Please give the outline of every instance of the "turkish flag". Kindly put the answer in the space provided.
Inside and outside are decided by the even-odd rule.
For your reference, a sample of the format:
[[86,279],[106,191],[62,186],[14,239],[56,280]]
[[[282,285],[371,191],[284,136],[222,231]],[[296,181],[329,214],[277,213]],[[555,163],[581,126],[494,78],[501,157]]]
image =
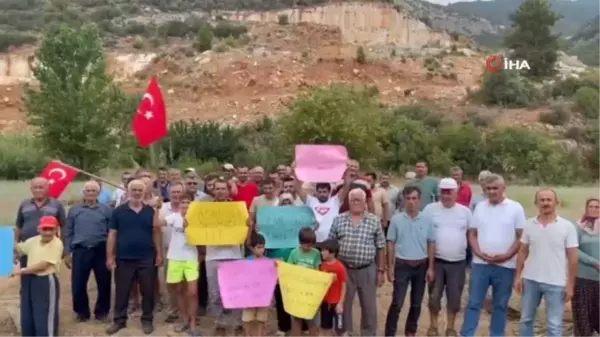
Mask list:
[[74,180],[79,171],[72,167],[64,164],[58,161],[51,161],[48,166],[44,169],[40,175],[42,177],[48,179],[49,185],[49,189],[48,193],[50,197],[55,198],[59,198],[60,196],[71,182]]
[[139,105],[132,124],[132,130],[138,141],[139,146],[146,147],[167,136],[167,123],[165,105],[161,91],[156,78],[152,77],[147,89]]

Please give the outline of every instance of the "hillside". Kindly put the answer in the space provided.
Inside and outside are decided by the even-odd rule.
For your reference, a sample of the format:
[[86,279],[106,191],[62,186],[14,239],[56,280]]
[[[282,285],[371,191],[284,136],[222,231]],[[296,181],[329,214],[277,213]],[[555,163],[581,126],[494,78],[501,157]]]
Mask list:
[[583,62],[589,65],[598,66],[600,61],[599,49],[600,41],[600,16],[597,16],[581,27],[569,40],[570,47],[569,49],[569,53],[578,57]]
[[[447,9],[463,15],[469,15],[486,19],[494,25],[510,27],[510,15],[521,5],[524,0],[494,0],[490,1],[460,1],[448,5]],[[600,13],[598,0],[577,0],[573,1],[567,0],[549,0],[553,10],[563,17],[557,24],[555,28],[557,32],[565,36],[571,36],[577,32],[583,22],[587,22],[591,20]]]

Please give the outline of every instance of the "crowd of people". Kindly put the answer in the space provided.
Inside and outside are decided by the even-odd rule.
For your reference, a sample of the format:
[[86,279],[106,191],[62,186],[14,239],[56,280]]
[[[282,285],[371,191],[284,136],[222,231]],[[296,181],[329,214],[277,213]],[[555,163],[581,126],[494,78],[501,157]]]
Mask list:
[[[599,332],[599,232],[600,200],[596,197],[588,199],[583,216],[574,223],[558,215],[559,197],[554,189],[542,188],[533,197],[539,214],[528,219],[520,202],[510,199],[503,177],[485,170],[477,177],[483,193],[475,195],[459,167],[454,167],[447,178],[439,179],[429,176],[426,162],[416,163],[415,172],[407,172],[405,186],[395,187],[387,174],[361,173],[358,161],[350,160],[342,182],[305,183],[296,178],[293,167],[282,165],[268,175],[261,167],[223,165],[223,172],[199,176],[193,168],[185,170],[161,168],[155,174],[145,169],[122,174],[122,188],[111,193],[104,182],[93,180],[84,184],[81,199],[67,211],[60,201],[48,197],[48,180],[36,177],[31,183],[32,198],[24,200],[18,208],[15,232],[15,254],[20,263],[13,273],[21,277],[21,329],[23,336],[58,336],[60,284],[57,276],[62,264],[71,269],[71,293],[74,313],[80,322],[93,319],[109,323],[106,333],[111,336],[126,327],[129,313],[141,309],[142,332],[153,333],[155,310],[166,310],[166,323],[172,323],[175,332],[198,336],[197,316],[214,315],[214,335],[225,336],[232,330],[236,335],[263,336],[269,315],[268,308],[225,309],[221,300],[217,270],[220,264],[232,260],[270,258],[336,275],[314,319],[299,319],[286,312],[279,283],[275,288],[274,297],[278,335],[349,335],[376,336],[378,327],[377,289],[387,281],[393,286],[392,300],[385,318],[384,336],[395,336],[406,295],[410,291],[408,312],[403,335],[415,336],[420,325],[426,324],[428,336],[475,336],[483,305],[490,287],[492,308],[489,336],[505,335],[508,306],[513,290],[521,296],[520,335],[532,336],[537,309],[544,298],[547,336],[562,336],[564,303],[571,302],[576,336],[589,336]],[[192,202],[222,202],[243,201],[248,209],[248,234],[244,246],[190,246],[186,240],[186,211]],[[266,249],[265,237],[259,234],[258,211],[263,206],[306,205],[313,211],[316,225],[298,228],[299,247],[286,249]],[[93,270],[98,294],[92,313],[86,285]],[[354,299],[358,295],[361,313],[360,330],[355,333],[352,315]],[[419,321],[425,290],[428,294],[429,323]],[[441,329],[438,322],[445,294],[446,326]],[[468,272],[468,304],[460,308]],[[465,311],[461,326],[456,318],[460,310]],[[115,294],[111,309],[113,275]]]

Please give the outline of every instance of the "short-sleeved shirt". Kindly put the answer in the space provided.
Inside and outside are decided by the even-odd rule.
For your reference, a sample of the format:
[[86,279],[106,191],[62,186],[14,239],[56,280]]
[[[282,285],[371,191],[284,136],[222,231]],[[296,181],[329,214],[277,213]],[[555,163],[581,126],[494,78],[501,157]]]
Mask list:
[[[516,231],[524,228],[526,220],[524,209],[519,203],[505,197],[503,201],[497,204],[491,204],[488,199],[482,201],[478,203],[474,211],[471,228],[477,230],[477,239],[481,252],[491,255],[506,254],[516,239]],[[513,258],[498,265],[508,268],[516,268],[516,255]],[[484,264],[488,263],[475,255],[473,258],[473,263]]]
[[257,184],[253,182],[249,181],[244,184],[237,186],[237,193],[235,197],[234,196],[234,201],[241,201],[245,202],[248,209],[250,209],[252,202],[259,194],[259,188]]
[[63,243],[57,236],[47,243],[42,243],[40,234],[28,239],[25,241],[18,244],[18,250],[23,254],[27,256],[27,266],[33,266],[43,261],[51,264],[49,267],[42,271],[36,273],[36,275],[41,276],[58,273],[61,264],[63,251]]
[[431,219],[421,212],[414,217],[410,217],[406,212],[402,212],[393,216],[391,222],[387,235],[387,240],[395,244],[395,254],[397,258],[408,260],[421,260],[427,258],[427,244],[430,242],[435,242],[434,226]]
[[317,249],[313,248],[309,252],[304,251],[299,247],[293,249],[290,254],[287,260],[288,263],[308,268],[313,269],[318,269],[321,263],[321,257],[320,253]]
[[578,248],[578,238],[577,231],[574,224],[563,218],[557,217],[555,221],[545,226],[538,222],[537,216],[527,220],[521,238],[521,242],[529,245],[529,253],[525,263],[522,275],[523,278],[537,282],[560,286],[565,286],[567,283],[567,263],[566,248]]
[[286,261],[290,255],[290,254],[294,248],[283,248],[279,249],[266,249],[266,256],[273,259]]
[[66,224],[66,212],[61,202],[56,199],[49,198],[40,206],[37,205],[33,199],[25,199],[20,205],[17,214],[16,226],[20,231],[20,240],[24,241],[34,236],[38,235],[37,227],[39,224],[41,217],[46,216],[51,216],[56,217],[59,222],[61,229],[64,229],[64,225]]
[[166,225],[171,229],[170,241],[169,241],[167,257],[168,260],[185,261],[198,261],[198,250],[196,246],[190,245],[187,242],[184,224],[184,217],[179,213],[172,213],[165,218]]
[[142,209],[137,213],[129,207],[129,203],[125,203],[114,210],[110,224],[110,230],[116,231],[116,258],[126,260],[137,260],[154,258],[154,243],[153,239],[154,221],[154,216],[155,210],[151,207],[147,205],[142,206]]
[[329,234],[334,218],[339,215],[340,201],[337,195],[329,197],[326,202],[322,202],[314,196],[308,195],[306,199],[306,205],[312,209],[315,219],[319,223],[317,230],[316,229],[317,242],[322,242],[326,240]]
[[422,210],[429,204],[437,201],[438,196],[439,198],[438,180],[432,177],[425,177],[422,179],[415,179],[407,183],[405,187],[410,186],[416,186],[420,188],[421,192],[421,202],[420,209]]
[[272,199],[267,199],[267,198],[264,194],[254,198],[251,204],[249,211],[255,215],[257,214],[258,210],[258,208],[268,206],[278,206],[279,202],[279,198],[275,197]]
[[472,197],[472,190],[470,185],[466,182],[462,182],[459,187],[457,194],[456,202],[466,207],[469,207]]
[[385,247],[385,237],[381,225],[379,217],[366,211],[360,223],[356,225],[353,222],[352,215],[348,212],[341,214],[335,218],[329,235],[329,239],[337,240],[340,247],[338,257],[348,268],[360,268],[365,267],[375,262],[377,251]]
[[326,295],[325,294],[324,302],[330,304],[336,304],[340,303],[343,284],[347,282],[347,272],[345,266],[337,259],[332,262],[323,262],[320,267],[320,270],[324,272],[333,273],[335,277]]
[[467,240],[467,232],[472,222],[472,213],[468,208],[458,203],[449,208],[444,206],[441,202],[437,202],[428,205],[423,211],[424,215],[431,219],[434,226],[436,249],[435,257],[448,261],[454,262],[465,260],[466,256]]

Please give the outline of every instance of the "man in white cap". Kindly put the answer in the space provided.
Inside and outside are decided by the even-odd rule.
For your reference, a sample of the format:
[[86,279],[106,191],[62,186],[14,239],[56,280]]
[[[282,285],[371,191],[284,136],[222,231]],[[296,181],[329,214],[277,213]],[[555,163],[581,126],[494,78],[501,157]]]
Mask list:
[[427,205],[422,213],[431,219],[434,225],[435,241],[435,281],[429,285],[429,299],[430,325],[427,335],[432,336],[438,336],[438,319],[441,308],[441,300],[445,291],[447,300],[446,309],[447,314],[445,336],[457,336],[455,324],[456,316],[460,309],[462,292],[465,284],[466,265],[467,231],[472,221],[472,215],[470,209],[457,202],[458,184],[453,178],[444,178],[439,182],[440,196],[440,201]]

